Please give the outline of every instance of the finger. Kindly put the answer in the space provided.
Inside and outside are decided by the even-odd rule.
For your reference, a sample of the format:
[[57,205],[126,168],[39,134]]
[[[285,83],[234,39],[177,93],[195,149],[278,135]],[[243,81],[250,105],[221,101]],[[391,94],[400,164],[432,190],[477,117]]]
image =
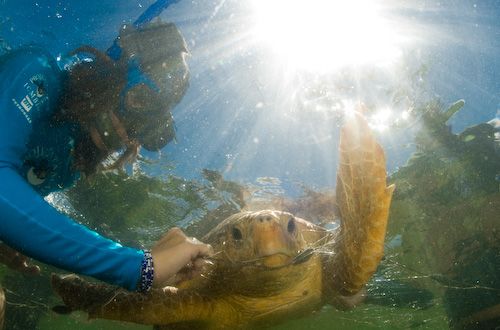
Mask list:
[[176,294],[178,292],[178,288],[177,288],[173,286],[166,286],[162,288],[162,289],[165,294]]
[[213,255],[214,253],[213,247],[211,245],[207,244],[200,244],[199,247],[198,257],[209,257]]
[[196,270],[202,270],[206,269],[206,268],[214,265],[215,264],[211,261],[203,258],[198,258],[192,262],[193,266],[192,268]]
[[194,237],[189,237],[185,240],[191,243],[192,244],[198,245],[199,244],[204,244],[196,238]]
[[192,260],[199,258],[209,257],[209,256],[213,255],[213,249],[210,245],[202,243],[198,241],[197,243],[193,243],[193,239],[192,238],[188,238],[184,243],[182,247],[182,249],[186,254],[186,256]]
[[176,274],[183,276],[186,275],[190,276],[193,272],[205,269],[208,265],[212,264],[211,262],[202,258],[198,258],[187,264]]

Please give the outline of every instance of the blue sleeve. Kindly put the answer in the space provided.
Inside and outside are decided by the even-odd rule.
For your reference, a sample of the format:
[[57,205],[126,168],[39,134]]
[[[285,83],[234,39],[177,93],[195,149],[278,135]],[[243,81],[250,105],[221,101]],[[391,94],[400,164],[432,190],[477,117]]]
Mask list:
[[[32,121],[36,119],[37,112],[46,111],[45,106],[52,106],[51,94],[57,94],[57,86],[61,83],[56,79],[60,73],[54,66],[56,61],[50,61],[50,56],[38,50],[31,50],[27,52],[21,52],[16,58],[0,59],[0,239],[10,246],[33,258],[66,270],[86,275],[133,290],[135,290],[139,281],[141,265],[144,255],[143,251],[122,246],[121,244],[105,238],[60,213],[49,205],[26,181],[19,173],[20,168],[30,132]],[[24,104],[20,102],[26,92],[26,87],[32,77],[44,77],[44,88],[50,96],[38,106],[33,102]]]
[[27,255],[43,262],[74,272],[91,276],[126,288],[130,290],[135,290],[139,279],[143,255],[142,251],[126,247],[103,237],[63,215],[53,208],[40,196],[33,189],[16,171],[8,167],[0,167],[0,232],[0,238],[10,246]]

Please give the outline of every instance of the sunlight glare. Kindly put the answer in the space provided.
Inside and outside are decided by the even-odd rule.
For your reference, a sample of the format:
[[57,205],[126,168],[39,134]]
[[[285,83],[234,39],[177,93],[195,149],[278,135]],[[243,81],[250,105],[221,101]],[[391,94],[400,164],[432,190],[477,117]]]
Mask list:
[[254,35],[257,40],[264,41],[281,60],[298,68],[312,71],[336,69],[345,66],[367,64],[385,64],[395,59],[400,53],[397,43],[399,38],[383,15],[375,0],[371,1],[355,0],[344,1],[330,0],[310,0],[306,1],[290,0],[253,0],[255,23]]
[[358,110],[360,105],[359,106],[359,102],[356,102],[350,99],[345,99],[341,100],[341,102],[342,107],[344,116],[345,116],[348,118],[352,118]]
[[403,111],[401,115],[401,117],[403,120],[407,120],[409,119],[410,115],[409,111]]
[[370,126],[374,129],[380,132],[382,132],[388,129],[389,127],[389,123],[393,118],[394,116],[392,112],[389,108],[384,108],[375,113],[370,119]]

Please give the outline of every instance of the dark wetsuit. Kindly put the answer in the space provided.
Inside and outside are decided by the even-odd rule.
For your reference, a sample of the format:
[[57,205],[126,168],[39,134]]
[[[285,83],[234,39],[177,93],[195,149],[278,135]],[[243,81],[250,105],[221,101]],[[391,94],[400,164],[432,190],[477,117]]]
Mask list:
[[10,246],[27,255],[41,261],[69,271],[92,276],[101,280],[134,290],[138,284],[144,253],[143,251],[123,246],[118,243],[103,237],[58,212],[42,198],[50,193],[71,186],[79,176],[72,166],[75,140],[79,133],[78,127],[71,124],[56,124],[51,120],[57,107],[65,72],[59,68],[58,63],[51,55],[35,46],[14,51],[0,58],[0,239]]

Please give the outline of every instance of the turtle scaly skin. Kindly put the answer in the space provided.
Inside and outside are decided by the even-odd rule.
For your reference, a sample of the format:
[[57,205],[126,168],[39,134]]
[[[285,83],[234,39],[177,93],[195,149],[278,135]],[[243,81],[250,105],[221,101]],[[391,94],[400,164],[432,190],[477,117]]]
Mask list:
[[219,329],[252,328],[274,324],[317,310],[326,303],[334,302],[339,295],[353,295],[360,291],[376,269],[382,256],[387,219],[393,186],[386,187],[385,159],[382,148],[375,140],[364,118],[356,113],[344,126],[341,133],[340,160],[337,182],[337,195],[342,224],[338,233],[329,231],[286,212],[270,210],[238,213],[221,222],[204,237],[203,241],[212,245],[215,252],[213,264],[202,276],[180,283],[177,288],[155,289],[146,294],[136,293],[102,284],[89,283],[74,275],[53,277],[53,287],[70,310],[84,310],[93,318],[102,318],[155,325],[160,329]]

